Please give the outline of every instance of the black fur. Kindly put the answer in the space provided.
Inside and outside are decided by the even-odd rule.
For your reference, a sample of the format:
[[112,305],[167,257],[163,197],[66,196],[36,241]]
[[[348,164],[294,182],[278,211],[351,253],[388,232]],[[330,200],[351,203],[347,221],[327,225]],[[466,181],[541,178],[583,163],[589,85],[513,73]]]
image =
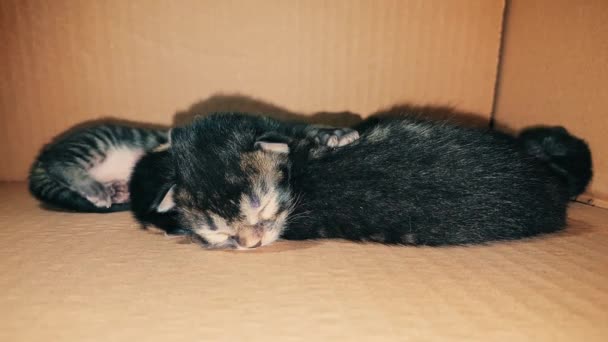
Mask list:
[[177,220],[175,209],[167,212],[160,213],[156,209],[166,193],[175,182],[175,167],[172,156],[168,150],[156,152],[150,152],[140,159],[134,168],[129,185],[129,189],[131,196],[131,208],[133,216],[140,222],[143,228],[153,225],[172,235],[190,234],[190,230],[181,228]]
[[569,190],[569,195],[574,197],[582,193],[592,178],[592,162],[590,150],[584,141],[569,134],[569,133],[564,127],[547,127],[539,126],[525,129],[519,134],[518,141],[521,147],[530,155],[536,158],[552,169],[556,174],[566,180]]
[[[373,241],[391,244],[435,245],[481,243],[489,241],[521,238],[560,230],[565,226],[566,210],[570,196],[580,193],[588,183],[591,173],[590,164],[575,165],[581,160],[590,160],[589,150],[583,142],[560,131],[547,130],[543,140],[555,141],[555,144],[544,144],[541,155],[525,147],[537,139],[522,133],[521,141],[505,134],[456,126],[448,123],[405,117],[361,124],[361,139],[343,147],[318,151],[306,140],[292,140],[290,161],[283,166],[290,169],[290,182],[281,185],[281,191],[292,193],[297,200],[287,226],[282,236],[287,239],[343,238],[356,241]],[[184,155],[175,155],[179,180],[194,193],[203,195],[197,204],[220,214],[229,220],[239,214],[233,201],[247,189],[246,176],[238,168],[241,153],[251,151],[259,137],[274,127],[279,134],[284,128],[268,120],[237,115],[215,115],[196,122],[177,134],[173,142]],[[565,143],[565,154],[560,153],[559,143]],[[233,173],[232,182],[225,181],[229,173]]]
[[246,187],[245,175],[239,168],[240,157],[243,152],[252,151],[257,148],[251,142],[263,135],[269,142],[275,137],[282,141],[285,136],[288,141],[310,141],[312,146],[341,144],[348,140],[355,131],[349,128],[338,128],[294,122],[282,122],[262,117],[253,117],[235,114],[243,120],[234,121],[231,115],[215,115],[213,120],[198,119],[187,127],[177,127],[172,130],[172,146],[166,151],[149,153],[138,162],[132,174],[130,186],[133,215],[144,227],[153,225],[164,230],[170,234],[192,234],[192,219],[183,219],[175,209],[162,214],[156,210],[163,197],[172,185],[177,184],[190,191],[189,204],[195,208],[210,208],[225,217],[233,218],[238,215],[237,198]]
[[247,190],[246,176],[239,166],[241,153],[253,151],[255,138],[271,132],[287,136],[298,136],[303,133],[299,128],[304,126],[293,127],[271,119],[261,117],[239,116],[243,120],[233,120],[231,115],[222,116],[214,115],[207,118],[196,120],[189,126],[173,129],[171,134],[172,144],[171,149],[177,170],[176,182],[181,188],[188,189],[192,196],[191,201],[193,206],[200,208],[207,208],[226,218],[232,219],[239,215],[238,200],[242,192]]
[[[301,199],[292,214],[294,218],[282,236],[287,239],[342,238],[359,241],[367,240],[388,243],[426,245],[466,244],[508,239],[516,239],[559,230],[565,226],[566,213],[569,197],[583,191],[590,179],[590,151],[581,140],[565,134],[563,130],[546,128],[540,130],[545,139],[555,143],[545,147],[544,159],[521,148],[522,144],[529,146],[538,137],[524,133],[519,140],[500,133],[487,132],[423,120],[405,119],[380,121],[363,132],[360,140],[318,159],[294,158],[292,174],[292,189]],[[380,141],[369,141],[373,131],[387,130],[387,138]],[[554,159],[557,150],[561,159]],[[557,162],[560,167],[558,171],[553,165]]]

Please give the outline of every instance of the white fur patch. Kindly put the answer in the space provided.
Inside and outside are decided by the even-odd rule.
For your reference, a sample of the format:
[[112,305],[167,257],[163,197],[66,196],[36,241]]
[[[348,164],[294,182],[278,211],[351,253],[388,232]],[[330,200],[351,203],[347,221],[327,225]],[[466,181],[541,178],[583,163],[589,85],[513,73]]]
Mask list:
[[106,183],[119,180],[127,182],[129,179],[134,166],[144,153],[143,149],[136,149],[125,147],[116,147],[108,151],[104,160],[99,164],[88,170],[90,175],[96,180],[101,183]]
[[277,213],[279,209],[278,199],[277,196],[278,196],[277,192],[273,189],[272,191],[265,196],[266,202],[265,206],[263,200],[262,209],[259,214],[259,217],[263,220],[267,220],[273,218]]
[[225,243],[226,243],[229,238],[229,236],[225,234],[214,232],[207,230],[199,230],[195,232],[200,236],[207,242],[212,245],[221,245]]
[[209,213],[209,216],[218,230],[210,230],[210,228],[206,226],[201,226],[194,231],[207,242],[215,247],[225,247],[225,245],[230,245],[228,239],[235,234],[235,230],[227,224],[225,220],[218,215],[213,213]]
[[260,200],[260,205],[257,207],[253,207],[249,196],[243,195],[240,202],[240,212],[245,218],[244,222],[252,226],[263,220],[267,220],[271,219],[276,215],[279,208],[278,198],[278,194],[275,189],[271,189],[269,192],[264,194],[259,191],[254,191]]
[[209,216],[217,228],[217,232],[233,235],[235,234],[235,230],[227,224],[227,223],[224,218],[214,213],[209,213]]

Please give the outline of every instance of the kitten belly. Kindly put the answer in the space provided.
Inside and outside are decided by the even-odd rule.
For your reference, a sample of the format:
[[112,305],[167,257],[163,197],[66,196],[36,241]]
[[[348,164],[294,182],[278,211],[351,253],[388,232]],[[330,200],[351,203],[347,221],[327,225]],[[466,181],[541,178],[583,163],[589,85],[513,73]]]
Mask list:
[[101,183],[107,183],[117,181],[121,181],[128,182],[133,168],[138,160],[142,157],[144,153],[143,149],[137,149],[125,147],[116,147],[118,148],[113,148],[107,152],[106,157],[103,161],[88,170],[91,177]]

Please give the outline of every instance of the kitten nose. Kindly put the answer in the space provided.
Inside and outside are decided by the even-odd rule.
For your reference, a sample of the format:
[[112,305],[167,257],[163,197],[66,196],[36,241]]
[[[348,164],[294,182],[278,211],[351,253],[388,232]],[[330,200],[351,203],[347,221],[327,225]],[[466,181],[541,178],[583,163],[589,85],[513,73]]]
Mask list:
[[252,238],[253,237],[248,237],[241,235],[236,235],[234,238],[236,242],[240,247],[251,248],[255,248],[260,247],[262,243],[261,239],[257,239],[257,242],[258,243],[254,243],[256,239]]

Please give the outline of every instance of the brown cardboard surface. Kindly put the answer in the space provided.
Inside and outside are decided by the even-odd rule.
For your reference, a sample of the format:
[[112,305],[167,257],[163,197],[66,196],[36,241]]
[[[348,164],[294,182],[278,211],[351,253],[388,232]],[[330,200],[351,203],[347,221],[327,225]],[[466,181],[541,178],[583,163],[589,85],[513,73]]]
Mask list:
[[50,138],[69,127],[85,120],[106,116],[169,124],[174,114],[216,93],[242,93],[305,113],[348,110],[364,114],[405,101],[421,104],[444,104],[488,116],[491,110],[500,36],[503,0],[423,0],[401,1],[334,0],[180,1],[140,0],[78,1],[0,0],[0,153],[7,162],[0,164],[0,180],[23,180],[35,154]]
[[608,123],[608,15],[608,2],[604,0],[571,1],[565,0],[512,0],[510,4],[506,21],[500,81],[498,89],[496,119],[499,124],[510,126],[516,129],[535,124],[562,124],[573,133],[582,137],[590,143],[592,149],[595,175],[588,196],[594,199],[596,204],[608,207],[608,147],[607,143]]
[[470,247],[432,248],[396,247],[335,241],[282,242],[251,252],[207,251],[194,244],[181,244],[178,239],[139,230],[128,213],[106,214],[81,214],[45,211],[27,193],[25,184],[3,183],[0,189],[0,341],[11,341],[334,341],[607,341],[608,334],[608,210],[574,203],[570,211],[570,226],[565,232],[525,241]]

